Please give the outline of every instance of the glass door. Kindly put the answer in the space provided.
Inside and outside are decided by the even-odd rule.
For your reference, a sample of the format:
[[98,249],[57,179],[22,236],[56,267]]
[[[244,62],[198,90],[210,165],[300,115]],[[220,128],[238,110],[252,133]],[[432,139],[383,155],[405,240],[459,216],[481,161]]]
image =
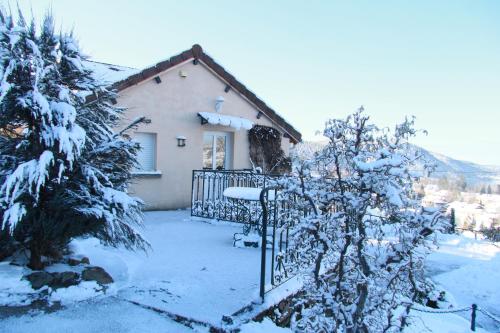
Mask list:
[[203,140],[203,169],[222,170],[230,168],[231,144],[231,138],[230,133],[220,132],[205,132]]

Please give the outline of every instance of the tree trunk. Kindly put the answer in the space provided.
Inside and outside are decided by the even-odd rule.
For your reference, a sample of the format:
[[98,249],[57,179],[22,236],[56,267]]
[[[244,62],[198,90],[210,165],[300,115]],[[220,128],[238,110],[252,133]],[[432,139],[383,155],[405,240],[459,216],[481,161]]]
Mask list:
[[37,242],[32,242],[31,246],[30,247],[30,260],[28,266],[30,269],[35,270],[41,270],[45,267],[44,266],[41,259],[41,252],[38,246]]

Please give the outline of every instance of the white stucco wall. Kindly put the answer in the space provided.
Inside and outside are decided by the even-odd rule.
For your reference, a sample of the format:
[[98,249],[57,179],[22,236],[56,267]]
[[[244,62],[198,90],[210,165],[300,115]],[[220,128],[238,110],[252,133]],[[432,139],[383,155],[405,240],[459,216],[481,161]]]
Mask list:
[[[236,169],[250,168],[248,139],[246,130],[236,131],[230,127],[207,125],[201,125],[200,119],[197,115],[198,112],[214,112],[215,99],[219,96],[223,96],[225,100],[221,113],[247,118],[257,124],[279,128],[263,115],[260,119],[256,118],[258,111],[253,105],[233,89],[224,92],[226,84],[202,63],[194,64],[189,61],[160,74],[161,83],[157,84],[153,78],[121,91],[118,100],[118,105],[128,108],[126,115],[130,120],[138,116],[145,116],[151,119],[151,123],[140,127],[137,132],[155,133],[157,137],[156,148],[156,169],[162,173],[159,177],[137,177],[129,192],[143,199],[147,205],[147,209],[169,209],[189,207],[190,203],[192,170],[202,168],[202,144],[204,131],[216,131],[231,132],[233,136],[232,159],[231,168]],[[176,138],[179,134],[187,138],[185,147],[178,147]],[[289,139],[283,137],[282,148],[288,154],[290,144]],[[188,77],[180,77],[179,71],[186,73]]]

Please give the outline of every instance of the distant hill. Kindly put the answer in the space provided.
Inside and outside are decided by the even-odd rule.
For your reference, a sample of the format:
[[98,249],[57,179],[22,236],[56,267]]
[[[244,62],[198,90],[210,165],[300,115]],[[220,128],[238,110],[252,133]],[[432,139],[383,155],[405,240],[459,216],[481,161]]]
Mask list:
[[425,159],[433,163],[437,166],[435,172],[430,176],[435,178],[448,177],[455,178],[463,176],[469,184],[492,183],[500,183],[500,166],[488,166],[477,164],[472,162],[454,159],[442,154],[429,151],[423,148],[415,146],[416,149],[424,154]]
[[[463,176],[468,184],[495,183],[500,184],[500,166],[487,166],[478,164],[471,162],[454,159],[439,153],[432,152],[418,146],[412,145],[411,148],[417,150],[424,155],[424,159],[432,164],[436,165],[436,169],[434,173],[430,175],[433,178],[440,178],[444,177],[453,178],[460,178]],[[295,146],[294,151],[295,153],[302,157],[310,157],[314,152],[320,150],[328,143],[325,141],[305,141]]]

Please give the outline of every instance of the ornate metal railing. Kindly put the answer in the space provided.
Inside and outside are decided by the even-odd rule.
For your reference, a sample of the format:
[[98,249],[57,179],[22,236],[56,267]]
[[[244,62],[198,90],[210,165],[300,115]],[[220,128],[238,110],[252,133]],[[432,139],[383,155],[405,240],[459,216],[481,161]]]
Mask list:
[[249,223],[258,220],[262,210],[258,201],[247,201],[243,203],[228,199],[223,194],[224,190],[229,187],[240,187],[263,188],[274,184],[282,176],[278,175],[261,174],[246,170],[193,170],[192,177],[192,188],[191,215],[204,218],[243,223]]
[[[192,176],[192,198],[191,215],[204,218],[244,223],[241,234],[245,234],[245,224],[250,228],[256,226],[256,230],[249,231],[259,234],[262,251],[261,266],[260,294],[263,299],[264,294],[287,281],[297,274],[297,268],[294,263],[297,249],[291,244],[290,229],[294,226],[298,219],[311,213],[311,207],[304,203],[304,199],[294,194],[286,193],[282,190],[285,178],[290,176],[260,174],[245,170],[216,170],[194,170]],[[236,200],[223,197],[224,190],[229,187],[249,187],[262,189],[260,200]]]
[[[267,187],[261,192],[260,201],[263,213],[262,224],[261,245],[261,264],[260,295],[263,301],[266,294],[297,275],[300,268],[296,263],[299,249],[293,244],[293,239],[290,234],[291,230],[296,226],[300,219],[313,213],[313,208],[308,201],[304,198],[294,193],[284,191],[282,185],[277,185]],[[270,193],[276,198],[275,205],[269,205],[268,197]],[[266,264],[266,257],[270,251],[270,262]],[[269,274],[269,280],[265,277]]]

